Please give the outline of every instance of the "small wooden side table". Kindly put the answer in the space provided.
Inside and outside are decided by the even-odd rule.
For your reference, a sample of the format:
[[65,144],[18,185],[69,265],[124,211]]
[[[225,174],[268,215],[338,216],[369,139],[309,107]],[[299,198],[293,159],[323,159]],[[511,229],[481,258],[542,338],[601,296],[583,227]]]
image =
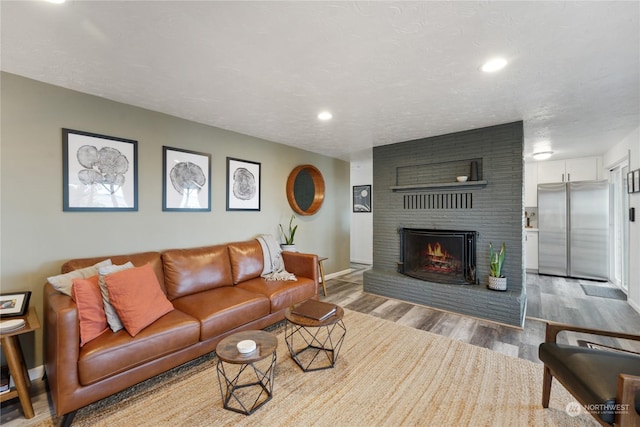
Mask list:
[[18,396],[24,413],[25,418],[29,419],[34,417],[34,412],[29,391],[29,388],[31,384],[23,354],[19,340],[19,335],[37,330],[41,327],[35,307],[30,307],[27,316],[16,318],[21,318],[25,320],[25,324],[22,328],[9,332],[0,334],[0,340],[7,362],[9,369],[15,384],[15,389],[0,395],[0,403]]
[[[273,386],[277,356],[277,338],[268,332],[260,330],[250,330],[236,333],[225,338],[218,343],[216,349],[218,360],[216,367],[224,408],[242,414],[249,415],[272,399],[273,393]],[[244,340],[253,340],[256,344],[256,349],[249,353],[240,353],[237,348],[237,344]],[[266,361],[262,366],[258,366],[258,362]],[[230,365],[225,367],[225,363]]]
[[326,283],[324,274],[323,261],[324,261],[328,259],[328,257],[319,257],[318,259],[318,263],[319,271],[322,282],[322,285],[325,298],[327,295]]

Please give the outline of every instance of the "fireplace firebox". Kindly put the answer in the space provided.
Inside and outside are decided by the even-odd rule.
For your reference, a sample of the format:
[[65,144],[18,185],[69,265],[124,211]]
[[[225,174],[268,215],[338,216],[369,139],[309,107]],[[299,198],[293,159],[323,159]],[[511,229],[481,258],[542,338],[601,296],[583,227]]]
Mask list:
[[476,238],[478,233],[473,231],[438,230],[428,229],[400,228],[400,261],[398,265],[399,272],[408,276],[426,281],[449,284],[479,284],[476,275]]

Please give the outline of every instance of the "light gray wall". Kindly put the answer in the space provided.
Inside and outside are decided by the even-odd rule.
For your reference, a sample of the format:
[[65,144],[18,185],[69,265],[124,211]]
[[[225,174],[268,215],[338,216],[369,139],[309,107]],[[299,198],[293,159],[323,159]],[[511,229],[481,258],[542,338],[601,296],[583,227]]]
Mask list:
[[[372,213],[354,212],[351,213],[351,261],[356,263],[373,264],[373,211],[377,207],[372,205]],[[366,185],[372,185],[373,181],[373,150],[369,149],[360,153],[356,159],[351,161],[351,186]],[[372,188],[372,193],[377,190]]]
[[[323,264],[327,273],[349,269],[350,199],[349,163],[280,144],[200,124],[42,83],[7,73],[1,73],[1,100],[0,241],[0,281],[2,292],[32,290],[31,306],[35,306],[42,321],[42,289],[47,277],[58,273],[62,262],[72,258],[131,253],[141,251],[200,246],[249,239],[263,233],[278,234],[278,223],[285,223],[293,212],[287,202],[285,190],[288,173],[299,164],[312,164],[321,171],[325,180],[326,194],[324,204],[317,214],[296,219],[299,226],[296,242],[299,251],[316,253],[330,258]],[[138,186],[139,208],[138,212],[62,212],[62,127],[138,141]],[[212,212],[162,212],[162,145],[212,154]],[[228,156],[261,163],[261,212],[226,211],[226,160]],[[25,337],[23,343],[30,366],[42,363],[42,331]]]

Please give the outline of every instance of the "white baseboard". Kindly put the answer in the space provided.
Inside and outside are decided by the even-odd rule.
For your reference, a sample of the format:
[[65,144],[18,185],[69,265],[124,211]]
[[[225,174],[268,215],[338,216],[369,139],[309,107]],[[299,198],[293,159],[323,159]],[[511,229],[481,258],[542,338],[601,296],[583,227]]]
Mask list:
[[372,265],[373,263],[372,259],[364,260],[366,259],[351,259],[350,262],[359,264],[363,264]]
[[640,314],[640,305],[639,305],[635,302],[633,300],[627,299],[628,304],[637,312]]
[[345,270],[328,274],[325,275],[325,280],[329,280],[336,277],[347,274],[353,271],[353,269],[347,269]]

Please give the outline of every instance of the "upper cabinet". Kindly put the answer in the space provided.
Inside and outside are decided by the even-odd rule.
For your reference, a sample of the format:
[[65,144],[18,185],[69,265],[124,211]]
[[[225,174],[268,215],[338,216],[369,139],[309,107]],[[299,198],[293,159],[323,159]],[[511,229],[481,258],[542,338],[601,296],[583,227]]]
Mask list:
[[565,160],[536,162],[526,162],[524,166],[524,181],[525,185],[524,194],[524,207],[537,207],[537,184],[563,182],[584,181],[602,179],[602,174],[599,170],[599,158],[595,157],[585,157]]
[[549,161],[537,163],[538,184],[545,183],[570,182],[577,181],[598,180],[598,157],[585,157],[581,158],[553,161]]

